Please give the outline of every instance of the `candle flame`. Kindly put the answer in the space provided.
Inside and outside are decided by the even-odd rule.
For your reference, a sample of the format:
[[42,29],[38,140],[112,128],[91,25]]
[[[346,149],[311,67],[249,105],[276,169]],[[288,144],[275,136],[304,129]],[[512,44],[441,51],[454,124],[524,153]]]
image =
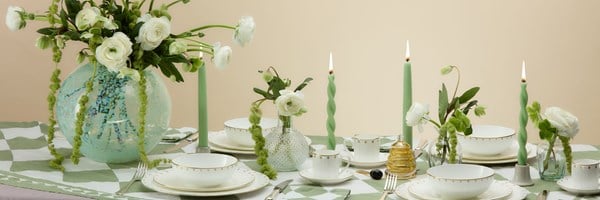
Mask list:
[[333,63],[332,56],[332,52],[330,52],[329,59],[329,72],[330,74],[333,73]]
[[410,49],[409,40],[407,40],[406,43],[406,56],[405,56],[407,61],[409,60],[410,56]]
[[526,82],[526,72],[525,65],[526,67],[525,62],[523,59],[522,66],[522,73],[521,78],[522,82]]
[[204,52],[200,51],[199,54],[199,58],[202,59],[204,54]]

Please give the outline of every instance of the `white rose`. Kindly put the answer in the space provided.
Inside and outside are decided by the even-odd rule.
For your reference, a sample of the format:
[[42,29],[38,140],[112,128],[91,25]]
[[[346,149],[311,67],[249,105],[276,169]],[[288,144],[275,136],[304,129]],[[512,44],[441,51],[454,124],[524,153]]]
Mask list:
[[428,115],[429,113],[429,108],[427,104],[423,104],[416,102],[409,108],[409,109],[406,114],[406,124],[409,126],[418,126],[419,133],[423,131],[422,125],[427,123],[429,119]]
[[112,72],[119,72],[123,68],[125,68],[128,57],[132,52],[132,43],[129,39],[125,34],[121,32],[117,32],[111,37],[104,40],[101,45],[97,47],[95,52],[95,56],[99,63],[107,67],[108,70]]
[[253,18],[250,16],[244,16],[239,20],[239,24],[236,28],[234,35],[234,39],[237,44],[243,47],[245,44],[252,40],[254,33],[255,28],[255,24]]
[[224,69],[227,65],[229,63],[232,52],[232,51],[231,47],[227,46],[223,46],[222,47],[220,43],[215,43],[213,47],[213,52],[214,54],[213,61],[216,67],[220,69]]
[[25,27],[26,23],[20,13],[20,12],[24,12],[24,9],[20,7],[14,6],[9,6],[7,10],[5,21],[6,24],[9,30],[14,31],[21,29]]
[[275,102],[279,115],[286,116],[293,116],[291,115],[299,116],[302,114],[306,112],[306,108],[304,106],[304,98],[303,94],[299,91],[295,92],[293,92],[289,90],[281,90],[280,93],[281,94],[275,101]]
[[545,110],[544,116],[545,115],[547,120],[551,123],[553,127],[557,129],[559,135],[566,137],[573,138],[579,131],[579,126],[577,117],[568,112],[561,109],[557,107],[550,107]]
[[183,53],[187,51],[187,45],[185,43],[177,41],[173,42],[172,42],[169,47],[169,54],[171,55],[175,55]]
[[[136,42],[141,44],[142,49],[146,51],[152,50],[159,46],[163,40],[167,38],[171,33],[171,26],[170,22],[167,17],[163,17],[158,18],[154,17],[149,19],[142,25],[136,38]],[[137,19],[139,20],[144,19],[143,18]]]
[[88,7],[83,9],[77,13],[75,22],[77,27],[81,30],[85,30],[93,26],[97,23],[100,18],[99,17],[101,16],[100,11],[97,7]]

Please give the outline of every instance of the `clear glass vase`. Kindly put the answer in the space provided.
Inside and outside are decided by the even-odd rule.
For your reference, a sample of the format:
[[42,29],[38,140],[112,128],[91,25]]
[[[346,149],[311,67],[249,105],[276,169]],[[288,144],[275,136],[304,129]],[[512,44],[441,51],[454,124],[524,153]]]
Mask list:
[[292,116],[281,116],[280,114],[279,119],[280,119],[278,127],[265,138],[265,148],[268,152],[268,162],[272,167],[278,171],[294,171],[299,170],[302,165],[309,157],[309,146],[303,134],[292,126]]
[[439,134],[437,139],[429,143],[427,147],[427,159],[429,167],[432,167],[447,164],[458,164],[462,163],[462,149],[460,145],[455,136],[454,137],[450,136],[450,133],[438,132]]
[[556,181],[564,177],[566,168],[566,158],[564,153],[562,143],[557,139],[552,147],[549,143],[545,142],[541,143],[537,145],[537,157],[536,155],[537,162],[537,166],[540,177],[542,180],[551,181]]
[[[140,99],[138,82],[128,77],[119,78],[118,73],[110,72],[104,66],[98,65],[93,80],[93,89],[88,95],[87,109],[83,123],[83,132],[81,136],[81,153],[87,158],[104,163],[123,163],[138,160],[139,156],[138,144]],[[145,121],[145,127],[144,144],[146,152],[150,152],[160,141],[169,126],[171,107],[170,96],[161,78],[153,70],[144,70],[146,82],[147,106]],[[85,83],[89,80],[94,70],[93,65],[87,64],[77,68],[64,80],[57,96],[56,113],[60,130],[72,145],[74,141],[76,117],[79,109],[79,99],[85,94]]]

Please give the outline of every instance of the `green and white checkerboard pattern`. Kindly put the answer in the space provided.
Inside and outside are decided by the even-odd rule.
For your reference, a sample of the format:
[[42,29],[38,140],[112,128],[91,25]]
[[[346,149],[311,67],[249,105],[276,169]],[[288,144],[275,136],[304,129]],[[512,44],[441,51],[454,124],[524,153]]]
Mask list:
[[[133,175],[137,163],[113,164],[98,163],[83,157],[78,165],[74,165],[67,159],[63,162],[67,171],[63,173],[49,167],[47,162],[52,158],[47,149],[45,136],[47,132],[47,125],[36,122],[0,122],[0,183],[20,187],[73,195],[97,199],[199,199],[195,197],[187,197],[162,194],[148,189],[138,182],[133,185],[125,196],[115,196],[114,192],[125,185]],[[340,184],[324,186],[314,185],[307,181],[300,178],[297,172],[281,172],[276,180],[272,180],[270,185],[258,191],[232,196],[221,197],[215,199],[262,199],[270,193],[274,185],[284,180],[294,179],[290,185],[280,197],[287,199],[342,199],[348,191],[352,191],[351,199],[378,199],[384,184],[384,180],[374,180],[365,175],[357,174],[349,181]],[[554,199],[582,199],[560,190],[556,184],[539,180],[536,169],[531,168],[531,173],[536,185],[525,188],[531,192],[526,199],[535,199],[536,194],[546,188],[551,191],[550,196]],[[600,159],[600,153],[596,147],[589,145],[573,145],[575,159],[585,158]],[[190,145],[175,153],[167,154],[159,154],[165,149],[173,145],[165,143],[158,146],[151,153],[151,157],[155,158],[160,157],[173,158],[185,152],[190,152],[194,151],[194,145]],[[496,171],[496,179],[504,180],[513,178],[513,164],[492,166]],[[58,137],[54,144],[61,154],[70,155],[71,147],[64,138]],[[252,156],[238,156],[245,165],[253,169],[257,168]],[[311,137],[316,148],[322,148],[326,141],[324,136]],[[426,171],[426,163],[418,161],[419,175]],[[184,132],[193,131],[192,127],[169,130],[173,132]],[[393,199],[399,199],[394,195],[389,196]],[[338,139],[338,144],[343,143],[342,139]]]

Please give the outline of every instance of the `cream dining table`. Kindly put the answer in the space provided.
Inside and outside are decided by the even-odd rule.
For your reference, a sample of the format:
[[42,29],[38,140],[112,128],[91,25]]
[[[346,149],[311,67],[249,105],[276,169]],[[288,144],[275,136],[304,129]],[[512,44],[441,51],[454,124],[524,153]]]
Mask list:
[[[317,185],[301,178],[297,172],[280,172],[278,178],[270,181],[266,187],[248,193],[217,197],[197,197],[170,195],[156,192],[145,187],[139,182],[134,183],[128,192],[122,196],[118,196],[113,193],[125,185],[132,177],[137,163],[111,164],[99,163],[83,157],[78,165],[73,165],[68,159],[63,162],[66,169],[64,173],[48,167],[48,161],[52,158],[47,149],[46,142],[47,125],[37,122],[0,122],[0,199],[176,199],[264,199],[272,190],[275,185],[283,180],[292,179],[292,183],[278,199],[343,199],[350,190],[349,199],[379,199],[385,181],[372,179],[368,176],[357,173],[348,181],[333,185]],[[548,199],[600,199],[600,196],[577,196],[560,189],[556,183],[540,180],[536,170],[532,166],[531,174],[535,184],[529,187],[523,187],[526,194],[526,199],[536,199],[539,192],[545,189],[550,191]],[[573,144],[574,159],[586,158],[600,159],[600,152],[597,146],[591,145]],[[160,157],[171,158],[194,151],[194,144],[189,145],[174,153],[164,154],[159,153],[175,144],[161,143],[151,152],[151,159]],[[496,171],[495,180],[512,180],[514,164],[488,165]],[[70,154],[71,147],[64,137],[59,137],[54,141],[59,153]],[[247,155],[236,155],[242,162],[244,167],[256,169],[255,157]],[[312,147],[317,148],[323,148],[327,138],[323,136],[308,136],[313,140]],[[426,163],[420,158],[417,163],[419,171],[419,179],[427,168]],[[194,130],[190,128],[178,128],[169,130],[173,132],[187,132]],[[389,195],[387,199],[402,199],[396,195]],[[337,144],[343,143],[340,137]],[[535,160],[530,160],[530,164],[534,164]],[[162,165],[159,169],[169,167]],[[407,182],[402,180],[399,184]]]

